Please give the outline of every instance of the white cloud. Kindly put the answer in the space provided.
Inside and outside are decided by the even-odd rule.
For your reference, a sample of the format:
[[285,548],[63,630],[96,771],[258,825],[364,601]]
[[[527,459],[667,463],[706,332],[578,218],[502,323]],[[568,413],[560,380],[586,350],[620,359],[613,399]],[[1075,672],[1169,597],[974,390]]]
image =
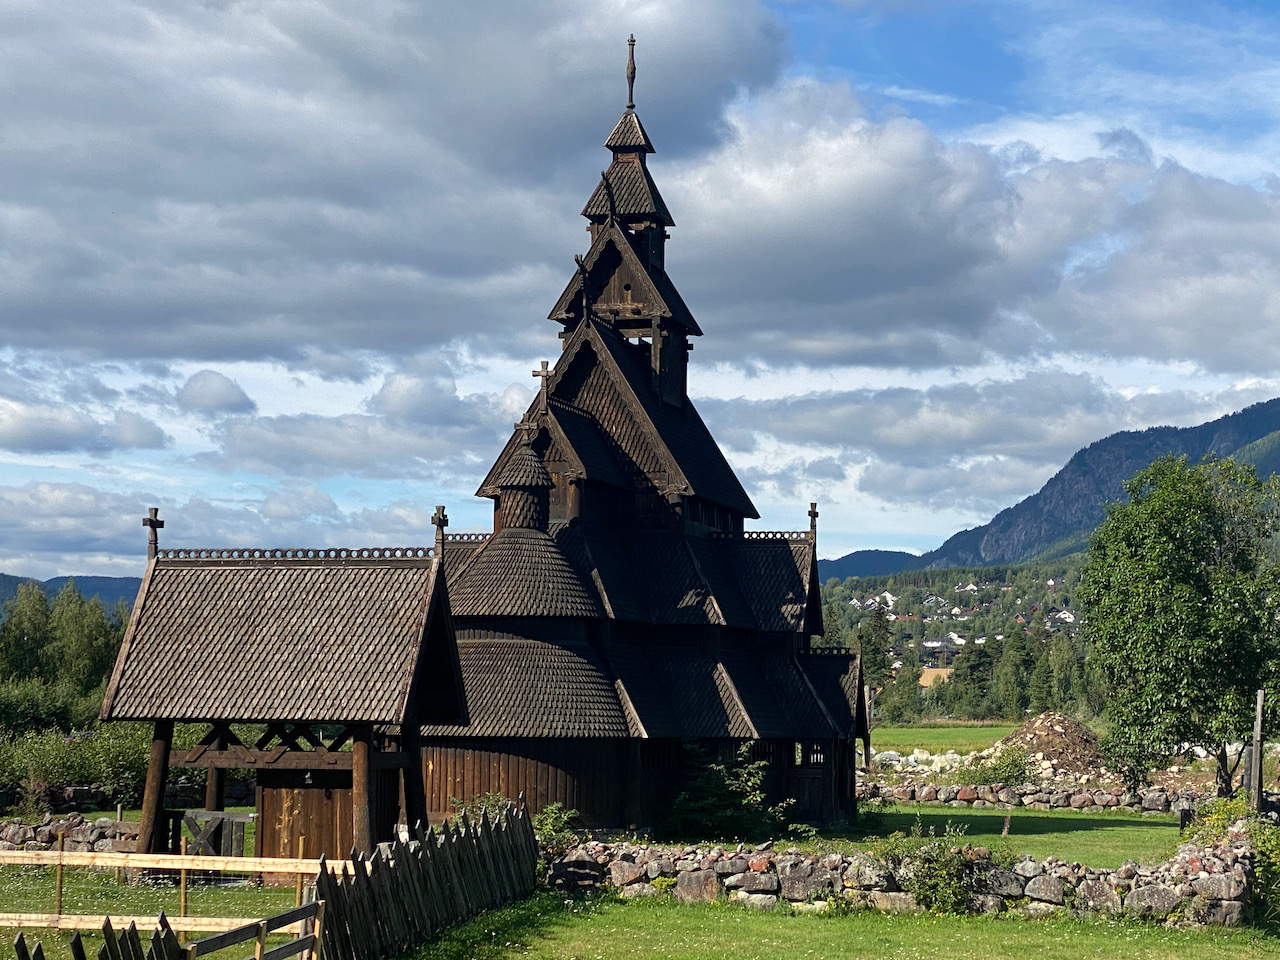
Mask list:
[[176,393],[175,398],[182,410],[213,416],[224,414],[253,413],[257,408],[256,404],[235,381],[214,370],[204,369],[193,374]]

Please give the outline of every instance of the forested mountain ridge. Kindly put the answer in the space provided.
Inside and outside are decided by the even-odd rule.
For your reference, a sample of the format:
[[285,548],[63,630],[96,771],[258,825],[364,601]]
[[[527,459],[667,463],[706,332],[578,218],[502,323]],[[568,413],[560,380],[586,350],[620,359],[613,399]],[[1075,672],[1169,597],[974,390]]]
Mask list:
[[[99,597],[104,608],[110,609],[121,599],[131,606],[136,598],[141,581],[138,577],[113,577],[91,576],[76,577],[58,576],[39,583],[47,596],[51,599],[64,587],[68,580],[74,580],[78,590],[86,598]],[[4,605],[17,595],[19,585],[33,578],[27,578],[0,573],[0,619],[2,621]]]
[[[1191,428],[1161,427],[1115,433],[1080,450],[1037,493],[998,513],[988,524],[954,534],[938,548],[919,557],[901,554],[898,570],[1012,564],[1086,548],[1089,534],[1104,519],[1106,504],[1122,498],[1124,482],[1155,459],[1166,454],[1185,455],[1194,462],[1209,454],[1253,464],[1263,478],[1280,470],[1280,397]],[[859,551],[834,561],[820,561],[820,577],[864,575]],[[880,567],[875,573],[891,572]]]

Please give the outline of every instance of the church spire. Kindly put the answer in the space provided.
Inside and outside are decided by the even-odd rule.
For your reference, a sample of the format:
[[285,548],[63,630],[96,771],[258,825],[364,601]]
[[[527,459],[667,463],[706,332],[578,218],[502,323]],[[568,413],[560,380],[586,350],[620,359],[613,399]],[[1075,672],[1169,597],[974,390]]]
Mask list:
[[634,83],[636,75],[636,70],[634,56],[635,39],[634,34],[630,34],[628,41],[628,61],[626,73],[628,85],[628,100],[626,106],[626,110],[634,110],[635,106],[634,99]]

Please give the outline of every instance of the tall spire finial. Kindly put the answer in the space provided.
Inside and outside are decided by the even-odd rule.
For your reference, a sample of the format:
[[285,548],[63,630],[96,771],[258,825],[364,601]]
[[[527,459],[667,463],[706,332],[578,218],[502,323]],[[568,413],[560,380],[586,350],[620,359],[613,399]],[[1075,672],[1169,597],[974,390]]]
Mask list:
[[635,38],[633,33],[628,40],[628,60],[626,73],[628,85],[628,101],[625,108],[632,111],[635,107],[633,90],[636,73],[634,56]]

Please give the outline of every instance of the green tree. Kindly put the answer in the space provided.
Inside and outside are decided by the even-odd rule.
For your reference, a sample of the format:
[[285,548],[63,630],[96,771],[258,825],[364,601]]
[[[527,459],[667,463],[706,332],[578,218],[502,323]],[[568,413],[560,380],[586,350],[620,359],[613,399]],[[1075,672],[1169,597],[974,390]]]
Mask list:
[[111,617],[105,612],[99,598],[85,599],[76,587],[73,579],[69,579],[51,603],[48,616],[51,640],[41,652],[42,668],[45,677],[52,681],[69,683],[83,694],[100,684],[111,670],[124,628],[124,617],[119,607]]
[[1277,693],[1278,600],[1276,565],[1266,560],[1267,545],[1280,529],[1280,482],[1258,480],[1252,468],[1213,458],[1191,467],[1185,458],[1163,457],[1135,475],[1125,486],[1130,502],[1113,506],[1092,539],[1091,551],[1077,595],[1087,609],[1086,632],[1092,643],[1092,657],[1108,686],[1111,730],[1104,745],[1131,785],[1145,781],[1152,767],[1164,764],[1186,744],[1200,746],[1216,756],[1219,793],[1230,795],[1235,767],[1229,764],[1226,744],[1248,738],[1252,724],[1254,692],[1260,686]]
[[52,639],[49,602],[40,584],[32,579],[20,584],[17,594],[5,604],[6,617],[0,631],[0,677],[16,681],[39,676],[43,651]]

